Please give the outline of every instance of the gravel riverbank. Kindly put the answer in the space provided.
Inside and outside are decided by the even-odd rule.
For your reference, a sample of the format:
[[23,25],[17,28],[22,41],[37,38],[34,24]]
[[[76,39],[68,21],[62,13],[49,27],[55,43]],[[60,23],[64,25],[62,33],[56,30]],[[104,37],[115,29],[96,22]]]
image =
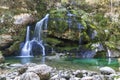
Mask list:
[[111,68],[106,66],[107,67],[101,67],[98,72],[94,71],[84,70],[77,69],[79,70],[69,69],[65,69],[59,70],[56,68],[54,68],[45,64],[41,64],[29,63],[22,65],[24,64],[12,64],[4,63],[4,64],[0,66],[0,80],[120,80],[120,72],[116,72],[115,70]]

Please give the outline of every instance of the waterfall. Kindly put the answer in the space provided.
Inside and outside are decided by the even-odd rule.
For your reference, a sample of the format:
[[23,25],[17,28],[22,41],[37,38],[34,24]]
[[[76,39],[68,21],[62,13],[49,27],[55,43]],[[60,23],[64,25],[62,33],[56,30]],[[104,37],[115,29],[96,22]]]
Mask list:
[[43,30],[42,27],[45,22],[45,29],[47,29],[47,23],[49,15],[48,13],[43,19],[38,22],[37,22],[35,27],[33,40],[39,41],[43,39],[41,39],[42,31]]
[[[44,18],[37,22],[35,27],[33,39],[31,41],[29,38],[30,33],[29,35],[30,31],[29,25],[27,28],[26,35],[26,40],[24,45],[22,49],[21,48],[21,53],[20,57],[31,57],[31,52],[32,54],[31,49],[32,51],[33,42],[37,43],[39,46],[40,47],[42,48],[42,55],[45,56],[45,47],[44,47],[42,38],[43,30],[47,30],[47,25],[49,14],[46,14],[46,16]],[[43,28],[43,26],[44,26],[44,27]]]
[[43,44],[42,38],[43,28],[43,24],[44,26],[45,31],[47,28],[47,24],[49,16],[49,14],[46,14],[46,15],[43,19],[36,23],[35,30],[34,29],[34,34],[32,42],[37,42],[37,43],[42,49],[42,55],[45,56],[45,48]]
[[27,26],[26,36],[26,40],[24,45],[21,51],[21,55],[19,56],[24,57],[31,57],[30,53],[31,51],[31,46],[29,38],[30,33],[29,35],[30,31],[30,26]]

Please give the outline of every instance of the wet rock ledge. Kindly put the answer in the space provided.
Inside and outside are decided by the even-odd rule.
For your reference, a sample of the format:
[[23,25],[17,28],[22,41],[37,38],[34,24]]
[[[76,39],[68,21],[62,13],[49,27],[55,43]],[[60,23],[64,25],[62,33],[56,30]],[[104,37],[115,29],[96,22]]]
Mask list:
[[32,63],[29,63],[25,64],[6,64],[6,65],[3,69],[0,65],[0,80],[120,80],[120,72],[117,72],[113,69],[109,67],[101,67],[98,72],[85,70],[74,70],[70,69],[58,70],[55,68],[53,68],[45,64],[38,64]]

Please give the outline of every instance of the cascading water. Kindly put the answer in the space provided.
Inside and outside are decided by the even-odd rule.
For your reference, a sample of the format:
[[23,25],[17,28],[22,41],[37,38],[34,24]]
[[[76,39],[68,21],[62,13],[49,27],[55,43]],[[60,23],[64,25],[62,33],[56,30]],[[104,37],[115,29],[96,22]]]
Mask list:
[[[78,29],[81,34],[81,31],[85,28],[77,21],[76,17],[77,16],[73,14],[68,11],[67,10],[67,14],[68,18],[67,21],[69,29],[73,26],[73,22],[75,22]],[[79,42],[80,45],[82,42],[82,37],[80,37]]]
[[[84,29],[84,27],[79,23],[77,23],[77,26],[80,33],[81,33],[82,29]],[[82,36],[80,36],[79,41],[80,46],[82,43]]]
[[108,64],[111,64],[111,60],[112,62],[111,58],[111,54],[112,54],[109,48],[107,48],[107,54],[108,60]]
[[42,38],[43,28],[42,27],[45,22],[45,28],[44,26],[45,31],[47,28],[47,24],[49,16],[49,14],[47,14],[43,19],[38,22],[37,23],[35,27],[34,34],[32,42],[37,42],[37,43],[40,47],[41,45],[42,51],[43,54],[41,55],[45,56],[45,48],[43,44]]
[[21,51],[21,55],[19,56],[24,57],[31,57],[30,53],[31,51],[31,46],[29,38],[30,33],[29,35],[30,31],[30,26],[27,27],[26,39],[25,43]]
[[97,32],[98,31],[94,30],[91,35],[91,37],[90,35],[91,39],[93,39],[97,36]]
[[113,13],[113,1],[111,0],[110,1],[111,13]]
[[67,13],[68,18],[67,23],[68,21],[68,27],[71,28],[72,26],[72,21],[73,21],[72,17],[76,15],[72,14],[68,11],[68,15]]
[[[32,54],[31,49],[32,51],[33,42],[37,43],[42,49],[42,55],[45,56],[45,48],[43,44],[42,37],[43,29],[46,30],[47,29],[47,25],[49,14],[47,14],[43,19],[37,22],[35,27],[33,39],[30,41],[29,38],[29,33],[30,31],[29,26],[27,27],[26,40],[24,45],[21,51],[21,53],[20,57],[31,57],[31,52]],[[43,27],[44,25],[44,29]]]
[[110,57],[111,57],[111,53],[112,54],[110,50],[110,49],[107,48],[107,56]]

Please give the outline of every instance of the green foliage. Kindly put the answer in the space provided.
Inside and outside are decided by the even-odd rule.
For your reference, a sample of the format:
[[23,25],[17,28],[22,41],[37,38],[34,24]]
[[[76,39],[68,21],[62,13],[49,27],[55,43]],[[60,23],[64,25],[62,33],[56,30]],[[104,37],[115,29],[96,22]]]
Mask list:
[[85,21],[83,20],[81,20],[81,24],[83,25],[85,29],[87,29],[87,25]]
[[115,43],[111,41],[107,42],[105,42],[105,45],[111,49],[115,49],[116,47]]
[[55,38],[46,38],[46,42],[53,47],[56,45],[60,44],[61,43],[63,42]]
[[1,54],[3,54],[1,50],[0,53]]
[[98,23],[98,26],[104,27],[108,25],[109,19],[105,18],[103,13],[99,13],[94,16],[94,20]]
[[83,39],[85,42],[89,42],[90,40],[90,38],[86,32],[83,32],[83,36],[82,34]]
[[95,58],[106,58],[106,52],[104,51],[98,51],[94,57]]
[[38,14],[37,15],[39,19],[43,17],[47,12],[47,5],[46,7],[47,3],[47,0],[35,0],[34,2],[36,3],[35,10],[36,10]]
[[75,49],[79,47],[77,46],[65,46],[63,47],[58,47],[57,50],[58,48],[61,52],[74,50]]
[[15,43],[8,48],[10,52],[13,52],[19,50],[19,46],[20,42],[19,41],[15,41],[17,42],[13,42]]
[[53,20],[50,21],[50,25],[49,25],[48,29],[53,31],[56,32],[61,33],[65,32],[68,28],[68,24],[66,22],[66,18],[65,20],[66,16],[65,18],[66,14],[66,10],[62,9],[58,9],[60,10],[51,10],[50,13],[51,16],[50,16]]
[[92,24],[88,25],[93,29],[96,30],[98,28],[94,25]]
[[114,80],[119,80],[120,78],[120,76],[119,75],[115,75],[114,78]]

